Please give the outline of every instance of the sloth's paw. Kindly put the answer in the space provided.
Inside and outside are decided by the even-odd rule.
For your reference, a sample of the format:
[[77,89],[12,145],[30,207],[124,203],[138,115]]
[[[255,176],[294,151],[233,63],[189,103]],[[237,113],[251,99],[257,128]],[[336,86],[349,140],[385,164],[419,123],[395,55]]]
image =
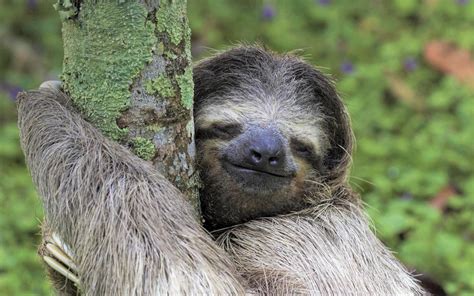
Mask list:
[[73,282],[77,285],[79,284],[79,279],[77,273],[77,267],[73,260],[73,256],[66,244],[61,241],[57,235],[54,233],[50,236],[45,237],[46,243],[46,248],[51,256],[43,255],[42,257],[46,264],[54,270],[61,274]]

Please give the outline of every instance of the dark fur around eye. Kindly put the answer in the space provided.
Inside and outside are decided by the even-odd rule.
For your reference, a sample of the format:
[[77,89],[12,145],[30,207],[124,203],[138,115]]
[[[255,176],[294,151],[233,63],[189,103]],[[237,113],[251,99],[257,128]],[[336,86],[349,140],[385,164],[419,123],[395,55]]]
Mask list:
[[303,158],[309,158],[313,156],[314,154],[314,150],[311,144],[308,144],[301,141],[293,138],[290,143],[293,150],[297,155]]
[[300,157],[304,159],[310,163],[315,169],[321,173],[324,173],[325,169],[324,169],[322,161],[321,156],[316,153],[313,146],[311,144],[307,143],[304,142],[293,137],[290,141],[290,146],[296,156]]
[[196,138],[201,139],[232,139],[238,135],[242,132],[242,128],[240,124],[214,124],[207,128],[197,130]]

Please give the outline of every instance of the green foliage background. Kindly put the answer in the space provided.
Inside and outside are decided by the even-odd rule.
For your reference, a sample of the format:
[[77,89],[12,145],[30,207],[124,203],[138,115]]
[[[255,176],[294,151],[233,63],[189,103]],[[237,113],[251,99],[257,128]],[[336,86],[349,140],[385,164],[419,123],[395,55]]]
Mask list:
[[[474,0],[362,0],[276,1],[189,0],[189,13],[193,36],[193,52],[196,60],[213,52],[205,48],[221,49],[240,42],[251,43],[258,41],[277,51],[301,49],[304,56],[336,79],[339,90],[350,110],[358,143],[351,183],[361,193],[381,239],[393,249],[405,264],[421,273],[427,273],[451,295],[474,295],[474,92],[454,79],[435,70],[425,63],[422,55],[425,44],[434,38],[450,41],[474,54]],[[18,90],[36,88],[42,80],[56,79],[61,70],[62,48],[59,18],[50,1],[19,0],[0,0],[0,295],[47,295],[51,293],[35,249],[39,241],[39,225],[42,218],[42,210],[24,163],[20,148],[13,97]],[[416,94],[416,108],[391,94],[388,77],[394,75]],[[443,211],[434,208],[430,203],[437,194],[448,186],[456,189],[457,194],[451,197]]]

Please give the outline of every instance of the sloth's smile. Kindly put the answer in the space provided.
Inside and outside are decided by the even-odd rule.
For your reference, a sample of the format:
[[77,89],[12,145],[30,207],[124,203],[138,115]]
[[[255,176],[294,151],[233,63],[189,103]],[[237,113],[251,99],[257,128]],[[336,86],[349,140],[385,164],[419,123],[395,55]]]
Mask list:
[[256,174],[266,174],[275,177],[283,178],[287,178],[291,176],[290,175],[286,175],[280,174],[275,173],[257,169],[247,167],[239,165],[228,163],[232,166],[237,170],[239,170],[245,173]]
[[253,168],[249,168],[244,166],[231,163],[227,161],[223,161],[223,168],[236,182],[240,184],[243,190],[251,192],[258,190],[259,192],[266,191],[277,191],[289,186],[293,178],[293,174],[286,174],[266,171]]

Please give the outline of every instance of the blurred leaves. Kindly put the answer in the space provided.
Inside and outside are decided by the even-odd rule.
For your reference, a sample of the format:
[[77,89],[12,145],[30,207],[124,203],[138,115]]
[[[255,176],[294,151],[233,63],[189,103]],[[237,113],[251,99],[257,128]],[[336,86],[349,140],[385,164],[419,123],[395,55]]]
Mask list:
[[[425,49],[435,39],[451,44],[456,51],[474,53],[474,1],[408,0],[384,1],[263,1],[250,9],[251,1],[233,1],[220,1],[218,6],[212,1],[189,2],[193,34],[202,38],[200,42],[212,48],[219,48],[233,41],[261,42],[279,52],[302,48],[307,58],[338,80],[338,88],[349,107],[358,143],[351,182],[362,194],[380,236],[398,255],[403,262],[419,272],[426,272],[453,295],[465,295],[474,293],[474,193],[472,188],[474,156],[474,95],[471,83],[456,76],[456,70],[446,71],[427,59]],[[270,6],[274,12],[270,21],[261,19],[259,12]],[[452,69],[457,67],[443,55],[436,56]],[[443,192],[447,188],[454,188],[446,198]],[[228,18],[223,11],[235,13]],[[474,67],[465,62],[470,72]],[[193,26],[198,21],[199,27]]]
[[432,41],[426,44],[424,54],[426,61],[435,68],[443,72],[454,76],[455,78],[469,86],[474,90],[474,56],[468,51],[446,42],[435,40],[437,41]]
[[26,170],[19,144],[19,136],[15,118],[15,107],[13,102],[4,95],[0,95],[0,114],[12,119],[5,123],[0,122],[0,248],[0,295],[19,295],[27,293],[38,295],[46,295],[49,290],[49,285],[45,280],[45,274],[35,250],[40,238],[38,225],[42,215],[41,205],[33,187],[31,178]]
[[[367,0],[358,1],[342,0],[268,0],[262,1],[188,0],[188,11],[193,32],[193,52],[197,60],[214,52],[208,49],[222,49],[239,42],[260,42],[280,52],[302,49],[305,58],[336,79],[338,88],[350,111],[358,145],[355,155],[351,183],[362,195],[380,238],[393,249],[403,262],[420,273],[428,273],[452,295],[474,295],[474,92],[470,81],[459,79],[449,58],[452,52],[462,52],[472,58],[474,54],[474,0],[403,0],[389,1]],[[35,251],[41,211],[19,149],[14,110],[11,95],[18,90],[36,87],[42,81],[56,76],[61,69],[62,50],[60,36],[59,17],[52,7],[53,1],[0,0],[0,198],[0,294],[11,295],[35,294],[46,295],[48,290]],[[427,58],[426,51],[434,39],[449,45],[450,52],[436,56],[442,65]],[[444,194],[450,188],[449,197]]]

